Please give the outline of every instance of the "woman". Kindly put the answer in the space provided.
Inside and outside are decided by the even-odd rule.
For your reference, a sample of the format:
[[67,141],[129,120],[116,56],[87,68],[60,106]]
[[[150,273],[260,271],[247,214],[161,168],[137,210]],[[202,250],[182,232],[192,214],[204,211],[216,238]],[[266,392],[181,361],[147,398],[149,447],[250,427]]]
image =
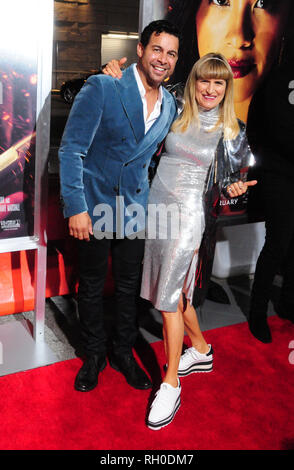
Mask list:
[[[173,125],[165,143],[166,152],[162,156],[150,192],[148,204],[148,234],[145,247],[141,296],[152,302],[155,307],[162,312],[163,322],[163,334],[167,365],[164,379],[152,405],[148,419],[148,426],[152,429],[156,430],[170,423],[179,407],[181,387],[178,377],[202,370],[212,371],[212,348],[206,342],[200,330],[195,309],[192,304],[197,262],[201,266],[198,252],[205,228],[205,240],[213,235],[219,197],[222,190],[228,195],[234,197],[244,194],[249,186],[255,185],[257,181],[245,182],[240,176],[241,169],[247,167],[252,156],[247,142],[244,123],[238,122],[235,114],[233,102],[233,73],[226,59],[220,54],[210,53],[199,60],[193,67],[186,84],[184,98],[185,103],[183,111]],[[163,206],[172,210],[170,220],[166,217],[159,217],[159,223],[155,222],[157,215],[154,206]],[[185,328],[191,340],[192,347],[181,357]],[[179,220],[179,229],[178,236],[172,236],[175,232],[175,220]]]
[[260,341],[267,343],[272,342],[271,333],[267,321],[267,311],[274,277],[277,272],[283,273],[283,282],[279,303],[275,308],[278,315],[293,322],[293,278],[293,231],[291,215],[293,211],[291,194],[292,186],[289,176],[293,174],[293,146],[290,141],[293,112],[288,99],[290,84],[293,77],[294,38],[293,34],[294,2],[290,0],[195,0],[170,0],[167,18],[178,25],[184,35],[183,51],[189,52],[180,54],[175,74],[175,82],[185,81],[187,74],[195,60],[210,50],[217,50],[223,53],[231,65],[234,75],[234,99],[237,116],[247,123],[247,134],[252,149],[256,157],[256,165],[253,171],[259,182],[258,189],[252,191],[248,201],[248,214],[251,221],[265,220],[266,241],[257,262],[252,291],[248,321],[251,333]]
[[283,50],[287,45],[287,38],[293,23],[293,17],[289,13],[293,2],[290,0],[202,0],[198,1],[182,0],[170,0],[167,19],[175,23],[183,32],[184,42],[175,73],[176,81],[185,81],[188,74],[196,59],[212,50],[216,50],[222,53],[227,59],[233,70],[234,78],[234,97],[236,114],[242,121],[247,122],[249,107],[253,97],[261,84],[275,66],[282,61]]

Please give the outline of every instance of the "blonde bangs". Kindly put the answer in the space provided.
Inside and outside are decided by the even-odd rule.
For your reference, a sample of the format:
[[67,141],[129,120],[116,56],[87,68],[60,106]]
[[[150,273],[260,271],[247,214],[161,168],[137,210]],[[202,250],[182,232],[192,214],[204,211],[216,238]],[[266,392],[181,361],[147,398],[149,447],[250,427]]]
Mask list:
[[219,60],[215,60],[211,59],[212,60],[207,60],[199,63],[199,67],[196,67],[196,72],[195,76],[196,80],[201,79],[217,79],[215,80],[221,79],[227,82],[230,78],[231,75],[229,70],[227,68],[224,63]]

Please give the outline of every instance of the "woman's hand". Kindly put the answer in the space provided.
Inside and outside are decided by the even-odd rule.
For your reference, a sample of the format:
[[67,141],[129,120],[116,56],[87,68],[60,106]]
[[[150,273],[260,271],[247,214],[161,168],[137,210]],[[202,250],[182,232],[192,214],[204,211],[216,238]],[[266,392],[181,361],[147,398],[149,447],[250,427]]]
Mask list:
[[248,188],[248,187],[253,186],[257,184],[257,180],[248,181],[246,182],[242,182],[240,179],[238,182],[230,184],[227,188],[227,190],[228,194],[232,197],[236,197],[240,196],[246,192]]
[[116,60],[114,59],[108,62],[104,68],[103,67],[102,71],[104,74],[112,76],[114,78],[119,78],[119,80],[122,76],[122,71],[121,69],[126,62],[128,58],[124,57],[119,60]]

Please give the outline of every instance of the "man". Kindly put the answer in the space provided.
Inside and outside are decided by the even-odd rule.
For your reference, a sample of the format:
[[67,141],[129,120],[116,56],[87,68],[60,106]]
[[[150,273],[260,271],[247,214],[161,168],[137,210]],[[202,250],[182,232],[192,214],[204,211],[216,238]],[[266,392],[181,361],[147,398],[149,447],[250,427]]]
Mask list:
[[[86,359],[75,380],[75,388],[80,391],[90,391],[98,384],[98,375],[106,366],[106,336],[103,326],[102,297],[110,249],[112,256],[112,266],[117,304],[117,315],[113,347],[110,357],[110,365],[124,374],[128,383],[138,389],[151,388],[151,381],[136,362],[132,352],[138,331],[136,320],[136,301],[144,248],[144,224],[138,219],[136,229],[137,237],[128,237],[129,209],[133,203],[145,209],[149,190],[148,177],[148,168],[152,156],[167,133],[176,115],[176,106],[173,97],[160,84],[173,73],[178,58],[179,34],[176,28],[164,20],[153,22],[144,29],[137,47],[138,62],[126,69],[121,80],[104,75],[91,76],[75,99],[63,136],[59,153],[61,186],[65,217],[69,217],[69,233],[79,240],[79,277],[78,306],[82,332],[82,338]],[[106,222],[104,237],[97,215],[103,212],[110,208],[113,216]]]

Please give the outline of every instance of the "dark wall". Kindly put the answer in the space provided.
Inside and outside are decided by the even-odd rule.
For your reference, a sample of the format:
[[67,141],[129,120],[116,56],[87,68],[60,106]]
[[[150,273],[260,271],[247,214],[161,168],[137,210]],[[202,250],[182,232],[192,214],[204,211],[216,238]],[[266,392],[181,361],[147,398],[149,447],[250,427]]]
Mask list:
[[100,67],[101,53],[101,34],[111,31],[138,32],[139,10],[140,0],[81,0],[77,1],[69,0],[54,0],[54,33],[53,56],[53,67],[52,88],[59,88],[62,82],[72,78],[81,76],[81,74]]

